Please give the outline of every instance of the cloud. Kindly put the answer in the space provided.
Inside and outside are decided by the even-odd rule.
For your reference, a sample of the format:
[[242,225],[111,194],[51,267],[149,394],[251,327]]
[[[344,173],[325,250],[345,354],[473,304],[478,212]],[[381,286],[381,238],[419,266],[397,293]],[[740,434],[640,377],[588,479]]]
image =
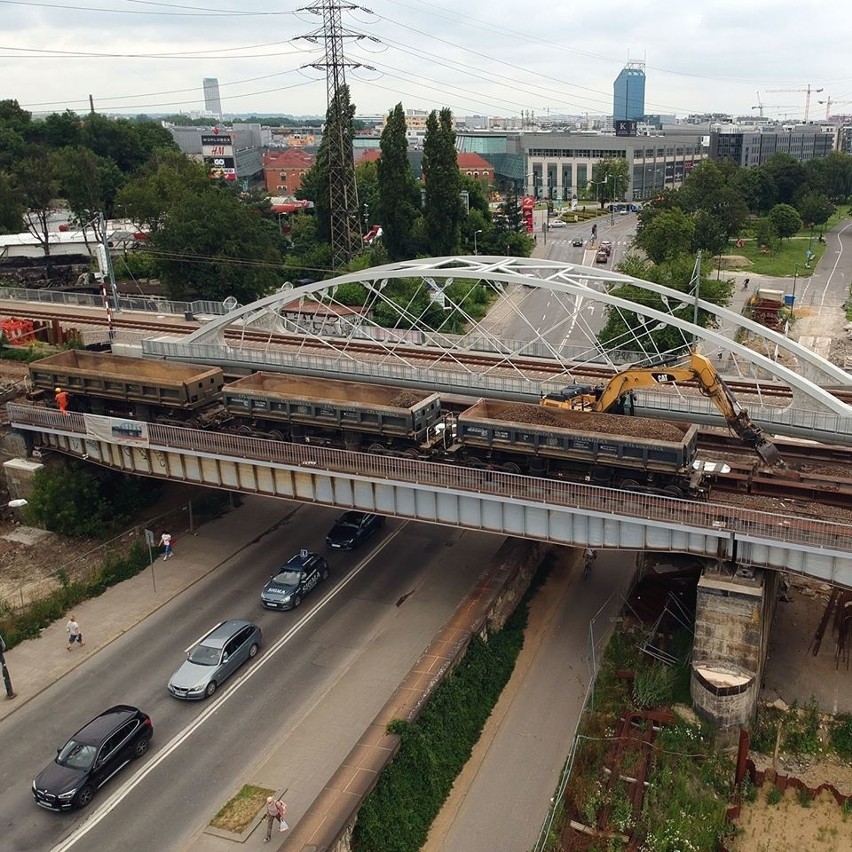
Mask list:
[[[448,105],[457,113],[517,115],[522,110],[571,114],[612,112],[612,82],[627,59],[646,62],[646,109],[662,113],[721,112],[752,115],[759,90],[768,114],[804,115],[805,93],[766,93],[768,89],[824,88],[821,97],[852,101],[852,79],[845,60],[852,16],[834,2],[816,0],[805,6],[788,0],[740,2],[714,0],[701,6],[648,0],[618,8],[559,1],[524,5],[506,0],[430,0],[374,0],[368,12],[342,13],[345,29],[380,41],[345,39],[345,56],[375,68],[346,69],[358,112],[382,114],[401,100],[406,108],[427,109]],[[224,110],[235,113],[325,114],[324,71],[303,66],[323,60],[323,44],[295,38],[319,29],[321,18],[271,0],[188,0],[180,5],[126,0],[81,0],[78,6],[36,1],[4,4],[4,27],[0,42],[0,66],[6,94],[33,111],[87,110],[89,93],[99,111],[129,113],[188,112],[203,109],[202,77],[218,77]],[[821,113],[815,92],[811,99],[811,117]]]

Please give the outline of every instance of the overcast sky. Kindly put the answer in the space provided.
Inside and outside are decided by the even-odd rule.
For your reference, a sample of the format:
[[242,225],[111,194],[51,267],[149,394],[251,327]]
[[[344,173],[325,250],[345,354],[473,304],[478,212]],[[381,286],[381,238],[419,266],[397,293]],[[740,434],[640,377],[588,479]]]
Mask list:
[[[831,113],[852,113],[852,6],[840,0],[706,0],[694,3],[656,0],[601,2],[570,0],[369,0],[365,7],[341,13],[344,30],[370,39],[345,39],[346,61],[372,67],[345,69],[358,114],[385,113],[400,101],[406,109],[452,108],[454,114],[519,115],[523,109],[546,114],[611,114],[613,81],[627,60],[646,62],[646,108],[647,113],[722,112],[755,116],[761,99],[768,117],[803,119],[808,84],[812,87],[810,118],[825,118],[827,97],[837,102]],[[296,37],[321,32],[322,15],[296,10],[300,7],[320,8],[324,0],[186,0],[182,3],[133,0],[0,0],[0,98],[13,98],[31,112],[86,111],[90,93],[99,113],[185,113],[203,109],[202,77],[217,77],[225,113],[324,115],[326,106],[325,71],[304,66],[324,60],[324,45]]]

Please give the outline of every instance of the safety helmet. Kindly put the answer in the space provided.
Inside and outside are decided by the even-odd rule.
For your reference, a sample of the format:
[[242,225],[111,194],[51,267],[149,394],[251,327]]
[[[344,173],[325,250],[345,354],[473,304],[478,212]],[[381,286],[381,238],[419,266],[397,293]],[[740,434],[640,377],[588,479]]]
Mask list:
[[60,387],[56,387],[55,390],[56,393],[61,392],[62,389]]

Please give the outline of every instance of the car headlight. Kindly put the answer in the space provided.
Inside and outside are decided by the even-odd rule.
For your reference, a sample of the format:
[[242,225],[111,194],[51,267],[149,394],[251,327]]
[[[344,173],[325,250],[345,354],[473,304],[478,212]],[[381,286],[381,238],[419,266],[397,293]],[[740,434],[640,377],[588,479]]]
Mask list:
[[37,787],[36,782],[37,781],[33,780],[32,785],[32,791],[35,792],[37,791]]
[[289,602],[291,598],[291,595],[287,595],[283,597],[282,602],[287,603],[285,602]]
[[77,791],[76,788],[72,790],[58,795],[57,798],[61,800],[68,800],[72,799],[75,795]]

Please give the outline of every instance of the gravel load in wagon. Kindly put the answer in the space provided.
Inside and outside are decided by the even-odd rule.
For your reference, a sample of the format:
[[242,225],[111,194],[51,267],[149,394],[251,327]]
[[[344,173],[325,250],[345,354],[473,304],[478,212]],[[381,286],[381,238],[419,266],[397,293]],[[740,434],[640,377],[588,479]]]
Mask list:
[[193,410],[201,407],[220,397],[224,379],[221,368],[182,362],[121,356],[78,350],[69,350],[52,355],[29,364],[30,379],[35,387],[52,392],[58,386],[73,396],[102,398],[127,402]]
[[438,394],[397,387],[278,373],[259,372],[227,384],[223,396],[226,409],[236,417],[250,417],[266,421],[277,421],[411,438],[424,437],[427,429],[441,420],[440,398]]
[[457,428],[459,441],[465,445],[545,456],[670,471],[684,470],[695,460],[698,426],[619,415],[548,409],[537,405],[486,400],[481,400],[457,416]]

